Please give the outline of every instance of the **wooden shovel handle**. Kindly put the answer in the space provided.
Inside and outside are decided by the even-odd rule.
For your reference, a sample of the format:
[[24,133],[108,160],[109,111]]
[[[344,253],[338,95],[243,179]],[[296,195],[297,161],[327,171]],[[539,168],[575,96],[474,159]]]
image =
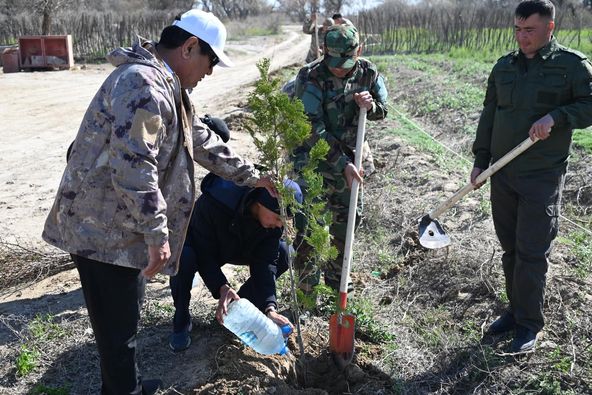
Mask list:
[[[476,183],[478,184],[483,182],[499,170],[516,157],[529,148],[539,140],[524,139],[524,141],[514,148],[501,158],[490,166],[476,178]],[[474,185],[470,182],[459,190],[451,197],[429,213],[429,217],[433,220],[437,219],[437,218],[454,205],[468,193],[475,189]]]
[[[351,265],[353,246],[355,222],[359,189],[359,183],[355,178],[352,183],[350,196],[345,246],[340,285],[340,297],[339,306],[342,311],[345,310],[347,303],[347,288],[349,281]],[[354,164],[358,171],[361,169],[363,150],[363,145],[365,134],[367,108],[361,108],[359,115]]]

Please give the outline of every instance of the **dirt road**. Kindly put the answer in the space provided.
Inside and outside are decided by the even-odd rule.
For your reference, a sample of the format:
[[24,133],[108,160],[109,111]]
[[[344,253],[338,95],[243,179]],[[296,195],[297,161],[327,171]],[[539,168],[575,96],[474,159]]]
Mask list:
[[[0,117],[3,126],[0,132],[0,214],[0,239],[36,245],[43,245],[40,235],[45,218],[50,208],[65,165],[65,151],[75,136],[87,106],[100,85],[112,70],[111,64],[89,66],[68,71],[0,74]],[[236,66],[230,69],[216,68],[212,76],[208,77],[190,94],[199,112],[222,116],[232,112],[240,99],[244,97],[248,85],[259,77],[255,62],[264,57],[271,57],[273,69],[303,61],[309,41],[296,27],[287,27],[282,35],[274,37],[258,37],[245,41],[228,43],[228,52]],[[248,158],[254,159],[249,136],[245,134],[235,133],[230,144]]]

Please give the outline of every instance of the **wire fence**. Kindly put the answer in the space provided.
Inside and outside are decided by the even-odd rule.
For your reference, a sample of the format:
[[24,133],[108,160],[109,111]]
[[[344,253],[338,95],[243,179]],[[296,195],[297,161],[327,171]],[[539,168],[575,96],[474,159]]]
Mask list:
[[[443,5],[430,7],[421,6],[401,6],[400,4],[388,3],[380,7],[360,13],[356,19],[356,24],[365,40],[365,51],[372,54],[391,53],[423,53],[446,52],[453,48],[484,49],[495,51],[506,50],[515,46],[513,26],[514,14],[513,8],[491,8],[480,5],[464,6]],[[563,44],[576,48],[592,46],[592,14],[582,9],[577,12],[564,12],[558,10],[556,23],[557,31],[561,31]]]

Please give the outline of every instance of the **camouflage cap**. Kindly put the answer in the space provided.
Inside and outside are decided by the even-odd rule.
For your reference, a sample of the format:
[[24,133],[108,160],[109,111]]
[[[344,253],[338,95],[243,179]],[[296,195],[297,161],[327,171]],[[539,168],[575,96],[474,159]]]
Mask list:
[[325,38],[325,42],[326,52],[324,56],[324,61],[329,67],[340,68],[352,68],[355,64],[355,59],[359,45],[359,35],[357,29],[352,25],[334,25],[328,29]]

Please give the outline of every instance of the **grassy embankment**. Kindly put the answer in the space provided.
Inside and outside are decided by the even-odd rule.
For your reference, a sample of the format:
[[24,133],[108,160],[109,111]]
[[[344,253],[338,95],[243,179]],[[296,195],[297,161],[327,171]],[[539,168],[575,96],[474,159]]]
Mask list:
[[[591,386],[592,348],[583,339],[589,336],[588,308],[582,308],[579,303],[586,300],[586,288],[574,286],[579,281],[589,285],[591,273],[592,245],[585,232],[564,223],[558,242],[563,265],[558,269],[563,274],[549,283],[548,300],[548,339],[526,370],[521,372],[526,366],[502,356],[498,347],[477,346],[482,322],[478,315],[471,318],[458,313],[464,303],[419,303],[412,295],[414,288],[411,277],[429,269],[404,270],[396,277],[396,296],[385,302],[383,298],[369,304],[376,311],[386,310],[383,305],[397,302],[406,303],[401,315],[377,315],[373,327],[382,329],[387,336],[373,336],[383,345],[379,365],[394,376],[397,392],[435,390],[438,382],[448,391],[480,388],[492,391],[555,393],[577,393]],[[508,51],[469,50],[461,48],[438,54],[412,54],[370,57],[389,81],[391,112],[397,124],[387,131],[422,152],[429,154],[442,169],[468,174],[471,164],[470,147],[482,105],[486,79],[496,59]],[[393,229],[383,226],[377,221],[372,229],[373,244],[366,247],[377,255],[372,273],[389,271],[385,267],[401,266],[405,259],[392,245],[398,242],[392,236]],[[592,155],[592,140],[590,128],[574,132],[574,154],[571,160],[577,169],[586,169]],[[467,251],[465,260],[452,252],[446,270],[440,282],[450,283],[450,293],[458,292],[459,297],[472,293],[448,278],[460,270],[456,265],[459,261],[468,268],[473,266],[471,251]],[[592,221],[589,204],[583,207],[573,200],[566,199],[564,214],[590,230]],[[494,305],[501,306],[508,301],[502,286],[501,274],[497,266],[497,275],[490,280],[496,287]],[[561,296],[567,288],[575,288],[573,304],[562,306]],[[487,193],[481,193],[480,207],[488,217]],[[577,49],[592,55],[592,43],[586,41]],[[487,297],[473,297],[472,303],[487,302]],[[411,363],[409,351],[420,352]],[[451,155],[442,142],[461,156]],[[468,277],[467,282],[479,283],[479,279]],[[575,332],[581,340],[573,343]],[[391,185],[392,193],[402,193]],[[360,337],[364,339],[364,328],[360,328]],[[411,202],[409,195],[400,200]],[[385,174],[383,181],[392,181]],[[484,248],[478,254],[488,253]]]

